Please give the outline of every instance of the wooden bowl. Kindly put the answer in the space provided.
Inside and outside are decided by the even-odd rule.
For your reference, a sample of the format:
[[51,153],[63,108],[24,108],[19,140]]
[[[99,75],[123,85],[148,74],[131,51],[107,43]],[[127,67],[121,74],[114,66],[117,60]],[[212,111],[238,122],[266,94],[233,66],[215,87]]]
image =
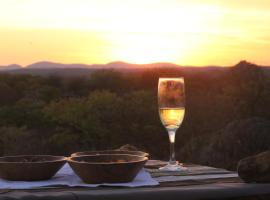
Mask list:
[[4,179],[15,181],[32,181],[45,180],[49,179],[56,174],[56,173],[66,162],[66,158],[62,156],[39,155],[21,155],[19,156],[12,156],[0,157],[0,177]]
[[120,154],[101,154],[99,155],[91,155],[72,157],[68,158],[68,162],[71,167],[76,174],[86,183],[90,183],[94,184],[99,183],[120,183],[129,182],[133,180],[141,169],[142,169],[148,158],[134,155]]
[[135,151],[119,150],[102,150],[100,151],[88,151],[78,152],[71,154],[71,157],[87,155],[93,155],[110,154],[122,154],[135,155],[145,157],[149,157],[149,154],[145,152],[139,151]]

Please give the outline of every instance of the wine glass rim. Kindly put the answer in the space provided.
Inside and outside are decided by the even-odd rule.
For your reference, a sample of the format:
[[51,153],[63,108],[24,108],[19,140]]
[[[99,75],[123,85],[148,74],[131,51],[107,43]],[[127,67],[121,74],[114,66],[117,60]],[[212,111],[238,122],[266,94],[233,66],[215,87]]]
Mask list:
[[184,80],[184,77],[159,77],[159,80]]

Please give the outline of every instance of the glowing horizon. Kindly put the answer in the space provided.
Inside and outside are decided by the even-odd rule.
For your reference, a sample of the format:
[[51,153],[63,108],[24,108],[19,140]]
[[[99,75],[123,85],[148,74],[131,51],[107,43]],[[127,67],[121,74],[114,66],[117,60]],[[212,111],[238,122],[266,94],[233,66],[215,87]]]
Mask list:
[[249,0],[228,1],[224,0],[217,1],[207,0],[203,2],[198,0],[183,1],[179,0],[113,0],[45,0],[0,0],[0,65],[6,65],[15,63],[23,66],[45,60],[62,63],[102,64],[117,61],[121,61],[140,64],[158,62],[168,62],[183,65],[203,66],[208,65],[231,66],[243,59],[262,65],[270,65],[269,55],[270,49],[270,30],[269,26],[270,16],[270,2],[266,0],[253,1]]

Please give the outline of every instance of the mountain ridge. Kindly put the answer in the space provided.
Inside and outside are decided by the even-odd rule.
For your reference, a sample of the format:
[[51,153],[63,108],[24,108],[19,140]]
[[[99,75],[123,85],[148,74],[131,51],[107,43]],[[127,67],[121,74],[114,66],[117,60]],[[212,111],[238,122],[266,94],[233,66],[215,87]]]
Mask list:
[[[0,66],[0,71],[20,70],[35,69],[89,69],[106,69],[110,68],[115,69],[124,69],[145,68],[158,68],[177,67],[181,67],[186,68],[184,67],[194,68],[199,67],[197,68],[206,67],[204,68],[213,67],[225,67],[223,66],[219,66],[213,65],[203,66],[197,67],[199,66],[186,66],[178,65],[173,63],[165,62],[161,62],[142,64],[137,64],[120,61],[108,62],[110,63],[102,64],[87,64],[75,63],[67,64],[49,61],[40,61],[28,65],[23,67],[23,66],[17,64],[13,64],[5,66]],[[262,67],[270,67],[268,66],[262,66],[254,64],[244,60],[243,60],[236,64],[231,67],[255,67],[253,66]]]
[[17,69],[59,69],[80,68],[105,68],[103,69],[110,68],[126,68],[124,69],[133,68],[148,68],[167,67],[182,67],[181,65],[173,64],[175,63],[164,62],[150,63],[142,64],[138,64],[130,63],[122,61],[115,61],[104,64],[87,64],[75,63],[67,64],[49,61],[40,61],[24,66],[23,66],[15,64],[4,66],[0,66],[0,70]]
[[4,66],[0,66],[0,70],[8,71],[11,70],[20,69],[23,67],[21,65],[15,64],[9,64],[11,65]]

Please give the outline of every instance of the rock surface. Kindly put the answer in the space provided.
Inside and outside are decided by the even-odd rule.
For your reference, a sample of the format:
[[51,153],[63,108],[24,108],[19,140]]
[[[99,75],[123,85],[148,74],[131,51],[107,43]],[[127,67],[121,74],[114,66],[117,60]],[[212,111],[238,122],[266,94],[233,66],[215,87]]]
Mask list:
[[252,156],[243,159],[238,162],[237,170],[239,175],[243,181],[248,182],[266,183],[270,183],[270,151],[265,151],[265,152]]

